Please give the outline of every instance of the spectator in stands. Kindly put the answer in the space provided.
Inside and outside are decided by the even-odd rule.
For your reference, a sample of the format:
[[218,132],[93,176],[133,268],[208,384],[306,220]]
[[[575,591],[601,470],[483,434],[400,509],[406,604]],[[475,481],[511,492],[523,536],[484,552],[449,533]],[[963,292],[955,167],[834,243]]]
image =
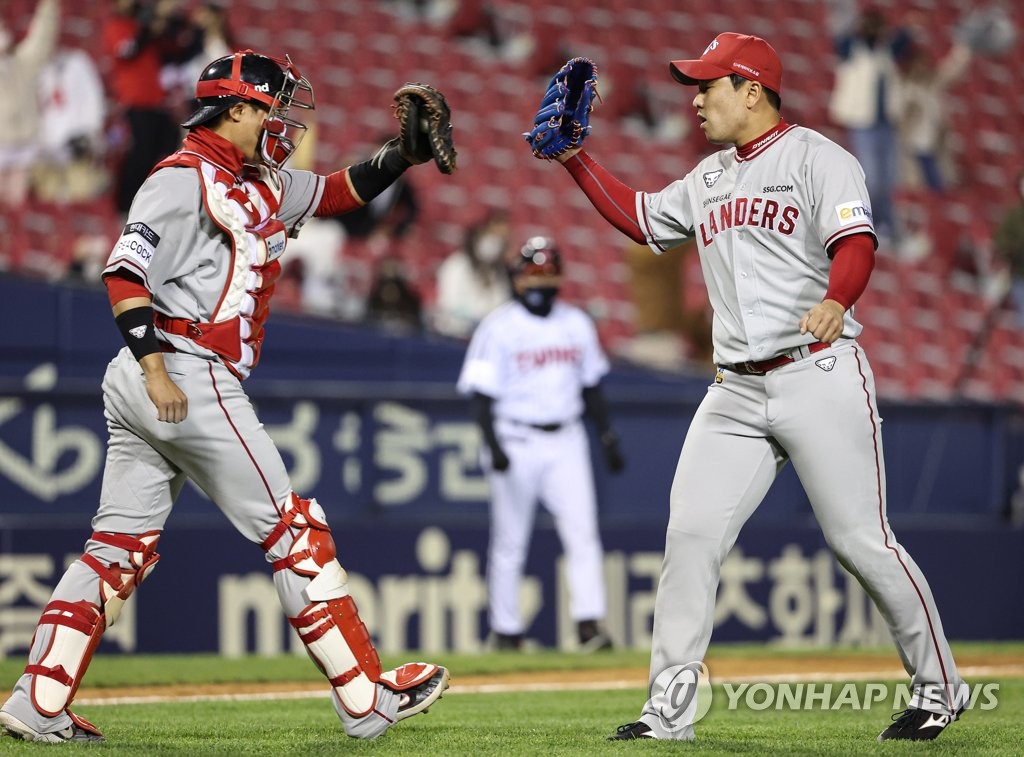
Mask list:
[[855,20],[854,28],[841,29],[835,39],[835,50],[839,58],[829,108],[832,120],[846,129],[850,148],[863,167],[872,206],[874,225],[881,247],[887,242],[899,243],[899,230],[893,204],[893,192],[898,180],[899,152],[898,134],[899,104],[899,79],[897,66],[909,48],[911,38],[907,28],[890,28],[883,11],[875,5],[865,5]]
[[703,363],[702,368],[709,366],[712,358],[710,305],[697,309],[687,307],[683,282],[685,259],[697,251],[693,241],[657,255],[651,255],[648,246],[630,242],[627,248],[626,257],[630,272],[629,285],[634,315],[633,325],[635,333],[623,352],[623,356],[634,362],[663,370],[682,370],[692,363]]
[[947,185],[946,173],[949,161],[947,140],[949,124],[947,90],[963,74],[972,57],[970,47],[956,42],[947,53],[937,60],[923,41],[915,41],[911,48],[902,77],[901,91],[900,126],[901,138],[906,151],[916,166],[921,184],[933,192],[942,192]]
[[242,48],[237,44],[228,22],[228,0],[202,0],[192,9],[188,30],[182,34],[186,50],[194,54],[181,65],[165,67],[163,75],[165,84],[169,89],[173,87],[183,93],[183,100],[187,105],[187,112],[194,110],[196,106],[194,91],[195,84],[202,72],[209,63]]
[[33,178],[35,195],[46,202],[77,202],[93,199],[106,190],[108,178],[101,159],[105,151],[106,102],[102,79],[92,58],[86,51],[78,48],[62,47],[42,71],[39,80],[39,100],[41,104],[41,153]]
[[[361,208],[336,218],[343,228],[347,238],[366,241],[376,234],[384,233],[390,239],[401,239],[407,234],[419,215],[419,207],[414,189],[405,177],[400,178],[383,192]],[[381,144],[391,138],[391,134],[381,134],[375,144]],[[349,162],[366,159],[354,153],[349,156]]]
[[432,325],[437,332],[459,338],[468,338],[481,319],[494,308],[511,298],[511,286],[503,260],[509,244],[510,226],[507,214],[500,210],[490,212],[479,222],[468,229],[462,246],[450,254],[439,266],[436,277],[437,290]]
[[[325,238],[329,237],[334,251],[329,259],[327,249],[318,254],[311,250],[308,256],[319,260],[307,260],[307,280],[304,288],[306,308],[323,312],[329,296],[333,303],[331,314],[347,321],[361,321],[372,317],[366,310],[375,273],[372,267],[387,258],[395,256],[402,241],[406,239],[419,216],[420,210],[414,186],[401,175],[395,182],[364,206],[342,216],[320,219],[324,228],[317,231]],[[346,159],[349,164],[364,160],[376,149],[367,143],[351,152]],[[383,133],[376,144],[386,142],[392,135]]]
[[401,262],[397,257],[387,256],[380,260],[375,278],[368,297],[366,307],[366,322],[401,331],[418,331],[423,327],[422,298],[408,279]]
[[126,122],[129,133],[128,141],[118,173],[116,191],[116,206],[123,214],[127,212],[138,189],[156,163],[177,149],[180,133],[174,114],[167,104],[165,87],[161,79],[161,70],[168,61],[179,61],[189,54],[183,41],[180,5],[178,0],[115,0],[115,13],[103,27],[103,47],[110,64],[110,81],[112,98]]
[[487,0],[462,0],[456,3],[449,0],[434,0],[427,5],[429,15],[435,18],[444,17],[447,22],[446,33],[454,38],[464,38],[473,37],[481,39],[497,53],[504,42],[504,36],[501,30],[498,14],[493,4]]
[[38,0],[26,36],[16,43],[12,32],[0,18],[0,81],[4,82],[5,90],[0,100],[0,174],[0,207],[21,208],[27,200],[31,174],[38,153],[40,121],[38,105],[38,78],[41,70],[54,53],[58,38],[60,7],[58,0]]
[[1024,327],[1024,171],[1019,175],[1016,188],[1018,192],[1017,202],[1004,214],[994,234],[993,245],[996,256],[1006,264],[1009,269],[1011,281],[1011,297],[1017,314],[1018,324]]

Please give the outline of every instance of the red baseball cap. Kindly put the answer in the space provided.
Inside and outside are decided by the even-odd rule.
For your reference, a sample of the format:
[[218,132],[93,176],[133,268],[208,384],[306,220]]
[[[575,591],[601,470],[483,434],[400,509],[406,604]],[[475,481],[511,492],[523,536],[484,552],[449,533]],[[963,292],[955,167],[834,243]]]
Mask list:
[[782,65],[778,54],[767,42],[759,37],[726,32],[719,35],[707,46],[699,60],[673,60],[669,65],[672,76],[683,85],[696,85],[700,81],[708,81],[735,74],[760,83],[767,88],[781,95]]

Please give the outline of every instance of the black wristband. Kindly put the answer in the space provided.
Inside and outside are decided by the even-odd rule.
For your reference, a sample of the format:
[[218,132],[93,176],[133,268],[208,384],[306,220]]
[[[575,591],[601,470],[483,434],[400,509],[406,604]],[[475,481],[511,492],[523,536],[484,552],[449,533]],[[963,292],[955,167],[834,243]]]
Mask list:
[[156,337],[154,325],[154,309],[150,306],[143,306],[130,309],[115,317],[115,321],[127,345],[136,359],[140,360],[147,355],[160,351],[160,347]]
[[348,171],[350,182],[361,200],[367,203],[382,192],[396,180],[404,171],[410,167],[411,163],[401,156],[396,138],[381,147],[372,159],[349,167]]

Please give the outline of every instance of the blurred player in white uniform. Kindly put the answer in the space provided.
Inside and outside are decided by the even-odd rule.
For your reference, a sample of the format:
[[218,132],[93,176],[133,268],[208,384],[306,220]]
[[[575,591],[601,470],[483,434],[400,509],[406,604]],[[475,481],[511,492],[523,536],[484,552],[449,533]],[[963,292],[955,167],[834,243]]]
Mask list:
[[[328,682],[332,701],[348,736],[373,739],[401,720],[426,710],[448,686],[448,670],[435,664],[409,663],[385,672],[352,596],[323,507],[293,491],[285,463],[255,412],[242,383],[259,362],[270,303],[287,243],[310,217],[336,215],[363,206],[420,158],[406,155],[393,139],[372,159],[326,175],[282,168],[305,133],[301,110],[313,108],[313,88],[290,62],[243,50],[208,64],[197,84],[198,108],[182,125],[189,130],[181,149],[157,165],[135,196],[125,226],[103,273],[115,320],[127,345],[109,364],[102,385],[109,436],[100,503],[84,553],[65,572],[44,609],[29,652],[29,662],[0,714],[0,728],[23,740],[50,743],[104,740],[98,729],[69,709],[103,632],[117,620],[124,603],[158,564],[157,545],[176,498],[188,478],[204,491],[243,536],[264,550],[283,611]],[[167,612],[192,613],[192,607],[167,607]]]
[[561,253],[549,238],[531,237],[509,264],[515,298],[488,314],[473,334],[457,386],[460,392],[471,396],[474,415],[482,431],[485,446],[483,463],[491,490],[491,529],[487,570],[490,624],[498,649],[519,649],[525,629],[517,600],[538,499],[552,515],[564,550],[570,598],[570,617],[576,622],[580,648],[588,652],[612,647],[603,625],[606,602],[594,485],[588,438],[582,419],[585,414],[595,423],[608,469],[619,474],[625,465],[599,383],[609,369],[592,320],[580,309],[557,299],[562,273]]
[[645,243],[656,253],[695,237],[714,314],[713,341],[718,372],[687,430],[672,486],[664,562],[656,596],[648,699],[637,721],[621,726],[612,739],[650,738],[688,740],[694,738],[693,677],[708,648],[721,564],[784,464],[793,463],[824,535],[838,561],[864,586],[886,621],[913,686],[912,701],[878,739],[933,740],[965,707],[963,687],[926,578],[896,539],[887,521],[884,462],[874,380],[867,357],[856,339],[863,327],[854,319],[853,306],[866,287],[874,263],[875,235],[863,171],[852,155],[818,133],[786,122],[781,116],[782,63],[774,49],[761,38],[724,32],[708,45],[700,59],[672,61],[669,68],[676,81],[695,88],[692,103],[707,140],[724,148],[657,193],[637,192],[621,183],[584,151],[571,148],[557,157],[606,219],[637,242]]

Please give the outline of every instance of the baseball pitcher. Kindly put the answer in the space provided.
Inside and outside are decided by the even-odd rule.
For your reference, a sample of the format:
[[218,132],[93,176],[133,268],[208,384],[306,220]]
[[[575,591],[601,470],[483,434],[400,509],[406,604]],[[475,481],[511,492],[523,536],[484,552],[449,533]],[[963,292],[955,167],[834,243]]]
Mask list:
[[425,85],[416,85],[413,104],[399,102],[400,136],[386,143],[373,159],[325,176],[282,168],[307,130],[300,115],[314,105],[312,87],[291,62],[243,50],[209,63],[196,84],[197,109],[182,125],[189,130],[180,150],[156,166],[137,194],[103,274],[117,324],[127,344],[109,364],[102,385],[109,439],[99,507],[83,555],[68,568],[42,612],[24,673],[0,712],[0,727],[23,740],[52,743],[102,740],[99,730],[69,709],[103,632],[116,622],[124,603],[158,564],[157,544],[178,493],[188,478],[203,490],[244,537],[264,549],[283,609],[314,662],[330,683],[333,704],[349,736],[374,739],[398,721],[424,711],[448,688],[449,672],[436,664],[409,663],[385,672],[351,595],[322,506],[293,491],[282,458],[257,416],[241,384],[259,362],[271,299],[287,242],[311,216],[335,215],[360,207],[389,186],[409,165],[433,159],[445,173],[455,166],[444,96]]
[[696,88],[692,105],[706,138],[723,148],[659,192],[634,191],[617,180],[580,147],[590,129],[589,117],[597,81],[593,62],[577,57],[555,76],[527,139],[537,157],[558,159],[609,223],[657,253],[695,238],[714,315],[713,340],[717,373],[686,434],[672,485],[664,561],[656,598],[648,698],[637,721],[620,727],[610,739],[693,739],[693,709],[678,706],[687,677],[679,673],[702,661],[710,640],[720,568],[745,522],[762,500],[783,464],[793,463],[832,552],[873,598],[888,625],[913,686],[913,699],[878,739],[933,739],[956,718],[965,703],[964,692],[927,580],[893,534],[886,517],[885,474],[875,384],[868,358],[856,339],[863,327],[854,318],[854,304],[867,285],[877,243],[863,170],[848,152],[814,131],[785,122],[780,113],[783,71],[777,52],[762,38],[723,32],[708,45],[699,59],[672,61],[668,69],[679,83]]

